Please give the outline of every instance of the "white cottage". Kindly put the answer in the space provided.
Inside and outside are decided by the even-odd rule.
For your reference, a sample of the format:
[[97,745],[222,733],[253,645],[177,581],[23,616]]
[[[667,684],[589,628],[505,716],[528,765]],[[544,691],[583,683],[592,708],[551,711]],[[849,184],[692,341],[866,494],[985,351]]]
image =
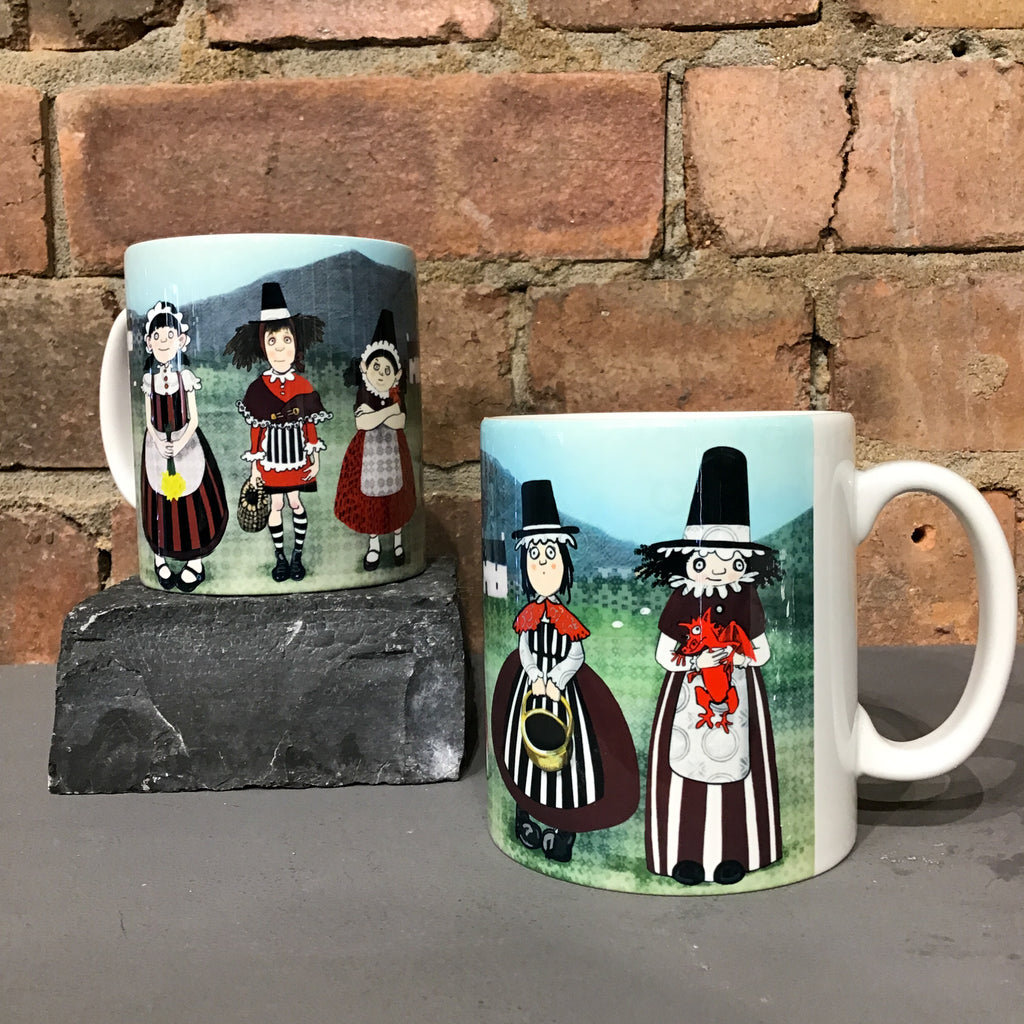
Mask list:
[[504,598],[508,596],[508,571],[505,546],[505,535],[502,531],[500,539],[483,538],[483,578],[484,594],[491,597]]

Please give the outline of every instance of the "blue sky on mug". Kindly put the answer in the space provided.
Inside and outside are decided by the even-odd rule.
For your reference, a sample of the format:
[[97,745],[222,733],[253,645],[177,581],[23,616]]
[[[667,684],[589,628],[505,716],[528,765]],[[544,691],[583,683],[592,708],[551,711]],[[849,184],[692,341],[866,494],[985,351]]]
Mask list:
[[268,272],[282,268],[302,266],[339,253],[355,250],[379,263],[414,272],[414,261],[411,251],[383,241],[333,236],[278,234],[274,235],[215,235],[159,239],[130,246],[125,255],[126,296],[128,308],[146,309],[159,299],[180,305],[227,293],[239,287],[264,279]]
[[811,507],[813,496],[813,425],[811,416],[759,414],[744,417],[725,414],[648,413],[571,416],[516,417],[484,421],[482,448],[518,480],[551,478],[562,522],[587,522],[620,539],[647,543],[681,537],[704,450],[720,445],[738,448],[747,458],[752,538],[759,538],[771,533]]

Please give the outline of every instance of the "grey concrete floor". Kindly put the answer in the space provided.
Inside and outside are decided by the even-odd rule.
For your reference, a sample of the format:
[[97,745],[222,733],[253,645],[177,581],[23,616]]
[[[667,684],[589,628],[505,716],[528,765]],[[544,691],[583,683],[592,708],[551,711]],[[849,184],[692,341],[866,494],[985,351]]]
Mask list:
[[[526,870],[496,851],[486,832],[483,757],[477,743],[461,781],[430,786],[103,796],[54,796],[47,792],[47,759],[53,711],[53,667],[17,667],[0,672],[0,1022],[26,1022],[379,1022],[634,1021],[655,1022],[1007,1022],[1024,1019],[1024,674],[1018,669],[991,735],[965,766],[940,779],[912,785],[862,781],[858,844],[844,863],[818,878],[768,892],[699,898],[642,897],[580,888]],[[953,703],[969,666],[969,649],[931,648],[862,652],[864,701],[891,735],[908,738],[938,720]]]

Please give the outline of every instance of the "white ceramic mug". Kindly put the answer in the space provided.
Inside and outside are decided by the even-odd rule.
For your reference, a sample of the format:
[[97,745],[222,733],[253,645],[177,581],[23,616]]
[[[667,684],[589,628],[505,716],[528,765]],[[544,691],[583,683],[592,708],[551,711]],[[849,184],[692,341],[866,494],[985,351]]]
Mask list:
[[[612,889],[663,894],[723,893],[766,888],[814,876],[837,864],[855,844],[858,776],[905,780],[933,777],[965,761],[988,731],[1004,693],[1016,647],[1017,588],[1012,558],[998,521],[979,491],[951,471],[923,462],[895,462],[857,471],[853,417],[831,412],[608,414],[512,417],[484,420],[481,438],[485,590],[485,662],[491,727],[488,753],[490,829],[499,848],[521,863],[560,878]],[[855,553],[886,501],[909,490],[936,494],[955,512],[970,538],[978,579],[979,633],[974,663],[962,698],[945,723],[922,738],[902,743],[881,737],[858,700]]]
[[407,246],[385,241],[324,235],[242,234],[157,239],[130,246],[125,255],[126,308],[109,334],[100,380],[101,429],[107,460],[119,490],[138,511],[140,580],[148,586],[189,593],[252,594],[334,590],[405,579],[423,570],[425,559],[421,474],[421,430],[415,256]]

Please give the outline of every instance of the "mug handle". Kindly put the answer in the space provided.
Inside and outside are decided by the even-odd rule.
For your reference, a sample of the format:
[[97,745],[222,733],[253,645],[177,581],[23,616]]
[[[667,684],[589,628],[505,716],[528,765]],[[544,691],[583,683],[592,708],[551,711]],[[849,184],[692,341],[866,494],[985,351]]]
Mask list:
[[881,737],[864,708],[858,704],[854,718],[855,772],[886,780],[908,781],[928,778],[945,773],[963,762],[973,753],[990,728],[1003,697],[1011,671],[1016,647],[1017,585],[1014,562],[997,517],[983,497],[969,482],[950,470],[922,461],[889,462],[855,474],[855,531],[857,544],[866,538],[884,504],[899,494],[913,491],[933,494],[947,504],[959,519],[969,538],[977,574],[979,615],[977,645],[967,685],[956,707],[942,724],[921,738],[900,742]]
[[136,507],[136,490],[132,441],[130,376],[128,356],[127,311],[120,311],[109,332],[101,367],[99,394],[101,436],[106,459],[118,490],[132,507]]

